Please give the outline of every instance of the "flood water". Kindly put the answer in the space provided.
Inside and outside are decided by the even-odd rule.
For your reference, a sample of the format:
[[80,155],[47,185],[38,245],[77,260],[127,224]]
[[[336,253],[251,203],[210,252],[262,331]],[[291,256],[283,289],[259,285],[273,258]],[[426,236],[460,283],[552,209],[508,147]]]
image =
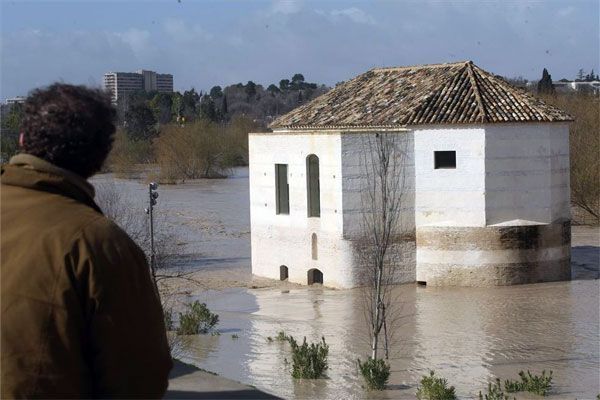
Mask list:
[[[290,399],[413,398],[420,377],[433,369],[455,386],[459,398],[474,398],[493,378],[516,379],[519,371],[528,369],[535,373],[552,370],[554,378],[551,398],[592,399],[600,392],[600,325],[599,241],[597,229],[573,227],[573,281],[493,288],[435,288],[404,285],[395,289],[402,318],[390,328],[394,335],[390,352],[391,374],[388,391],[369,393],[362,388],[356,365],[357,357],[365,358],[369,352],[360,290],[338,290],[290,285],[256,289],[241,287],[191,292],[186,301],[201,300],[220,316],[219,336],[203,335],[184,337],[180,356],[182,360],[277,395]],[[161,187],[158,210],[163,215],[189,267],[203,270],[207,277],[234,274],[242,279],[250,279],[250,250],[247,169],[238,169],[233,179],[197,181],[183,185]],[[330,346],[328,378],[311,381],[291,379],[289,346],[283,342],[266,340],[282,330],[300,339],[305,336],[310,341],[317,341],[323,336]],[[143,209],[146,190],[142,183],[115,179],[115,184]],[[111,175],[97,177],[96,182],[111,180]]]

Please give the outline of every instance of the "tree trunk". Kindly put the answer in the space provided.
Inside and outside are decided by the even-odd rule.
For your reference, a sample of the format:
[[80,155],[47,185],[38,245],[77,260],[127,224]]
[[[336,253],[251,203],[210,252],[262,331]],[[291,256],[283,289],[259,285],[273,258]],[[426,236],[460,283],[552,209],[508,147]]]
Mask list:
[[373,328],[372,353],[372,359],[377,359],[378,345],[379,334],[381,327],[380,321],[381,317],[380,309],[381,305],[381,289],[382,271],[382,267],[378,268],[376,287],[375,315],[373,324]]

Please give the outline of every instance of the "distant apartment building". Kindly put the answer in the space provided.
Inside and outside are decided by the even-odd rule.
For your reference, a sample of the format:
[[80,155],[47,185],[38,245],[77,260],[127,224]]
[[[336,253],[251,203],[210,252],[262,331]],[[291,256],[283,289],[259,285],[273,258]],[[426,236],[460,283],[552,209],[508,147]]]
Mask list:
[[6,99],[6,104],[22,104],[25,102],[26,98],[27,97],[21,96],[17,96],[15,97]]
[[155,91],[169,93],[173,93],[173,76],[170,74],[160,74],[153,71],[143,70],[139,70],[136,72],[109,72],[104,75],[104,86],[105,90],[110,91],[112,102],[116,103],[123,98],[126,94],[138,91],[147,91],[145,92]]
[[9,98],[5,99],[4,103],[0,104],[0,119],[4,119],[10,112],[13,107],[17,104],[23,104],[27,98],[23,96],[15,96],[17,97]]

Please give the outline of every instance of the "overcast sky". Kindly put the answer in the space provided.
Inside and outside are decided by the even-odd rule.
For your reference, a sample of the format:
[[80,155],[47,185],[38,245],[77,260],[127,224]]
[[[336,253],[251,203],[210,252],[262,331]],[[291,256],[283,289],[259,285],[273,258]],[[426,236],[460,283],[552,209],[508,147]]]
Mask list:
[[224,85],[251,80],[266,85],[300,72],[310,81],[331,85],[377,66],[395,66],[470,60],[488,71],[510,77],[519,75],[529,79],[538,79],[546,66],[554,79],[573,78],[580,68],[599,71],[599,0],[491,1],[341,1],[264,1],[254,0],[234,1],[166,0],[144,1],[20,1],[0,0],[2,25],[0,98],[24,95],[33,88],[56,81],[101,85],[103,73],[110,71],[132,71],[144,68],[174,75],[175,88],[205,90],[217,84]]

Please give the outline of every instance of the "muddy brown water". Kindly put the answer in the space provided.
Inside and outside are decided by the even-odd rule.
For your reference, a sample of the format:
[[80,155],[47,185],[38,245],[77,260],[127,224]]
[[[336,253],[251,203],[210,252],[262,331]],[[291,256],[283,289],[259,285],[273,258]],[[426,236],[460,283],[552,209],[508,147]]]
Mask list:
[[[493,379],[517,378],[519,370],[554,371],[552,398],[593,399],[600,391],[600,324],[599,237],[597,228],[573,227],[573,281],[493,288],[425,288],[414,285],[404,285],[395,289],[402,317],[391,329],[394,335],[390,353],[391,375],[388,390],[376,393],[365,391],[357,371],[356,358],[368,356],[368,341],[362,309],[362,296],[360,290],[335,290],[317,287],[280,286],[257,289],[235,287],[205,291],[192,290],[183,301],[201,300],[220,316],[219,336],[202,335],[183,337],[179,350],[179,358],[205,369],[283,397],[293,399],[413,398],[419,379],[431,369],[454,385],[460,398],[474,398]],[[250,281],[250,255],[247,169],[238,169],[233,179],[201,181],[159,188],[159,208],[183,255],[178,262],[200,271],[200,276],[225,281],[230,277]],[[323,337],[330,346],[329,367],[325,379],[311,381],[291,379],[290,350],[286,343],[266,340],[282,330],[296,337],[316,341]],[[143,210],[146,190],[144,184],[103,175],[95,178],[94,183],[111,181]]]

